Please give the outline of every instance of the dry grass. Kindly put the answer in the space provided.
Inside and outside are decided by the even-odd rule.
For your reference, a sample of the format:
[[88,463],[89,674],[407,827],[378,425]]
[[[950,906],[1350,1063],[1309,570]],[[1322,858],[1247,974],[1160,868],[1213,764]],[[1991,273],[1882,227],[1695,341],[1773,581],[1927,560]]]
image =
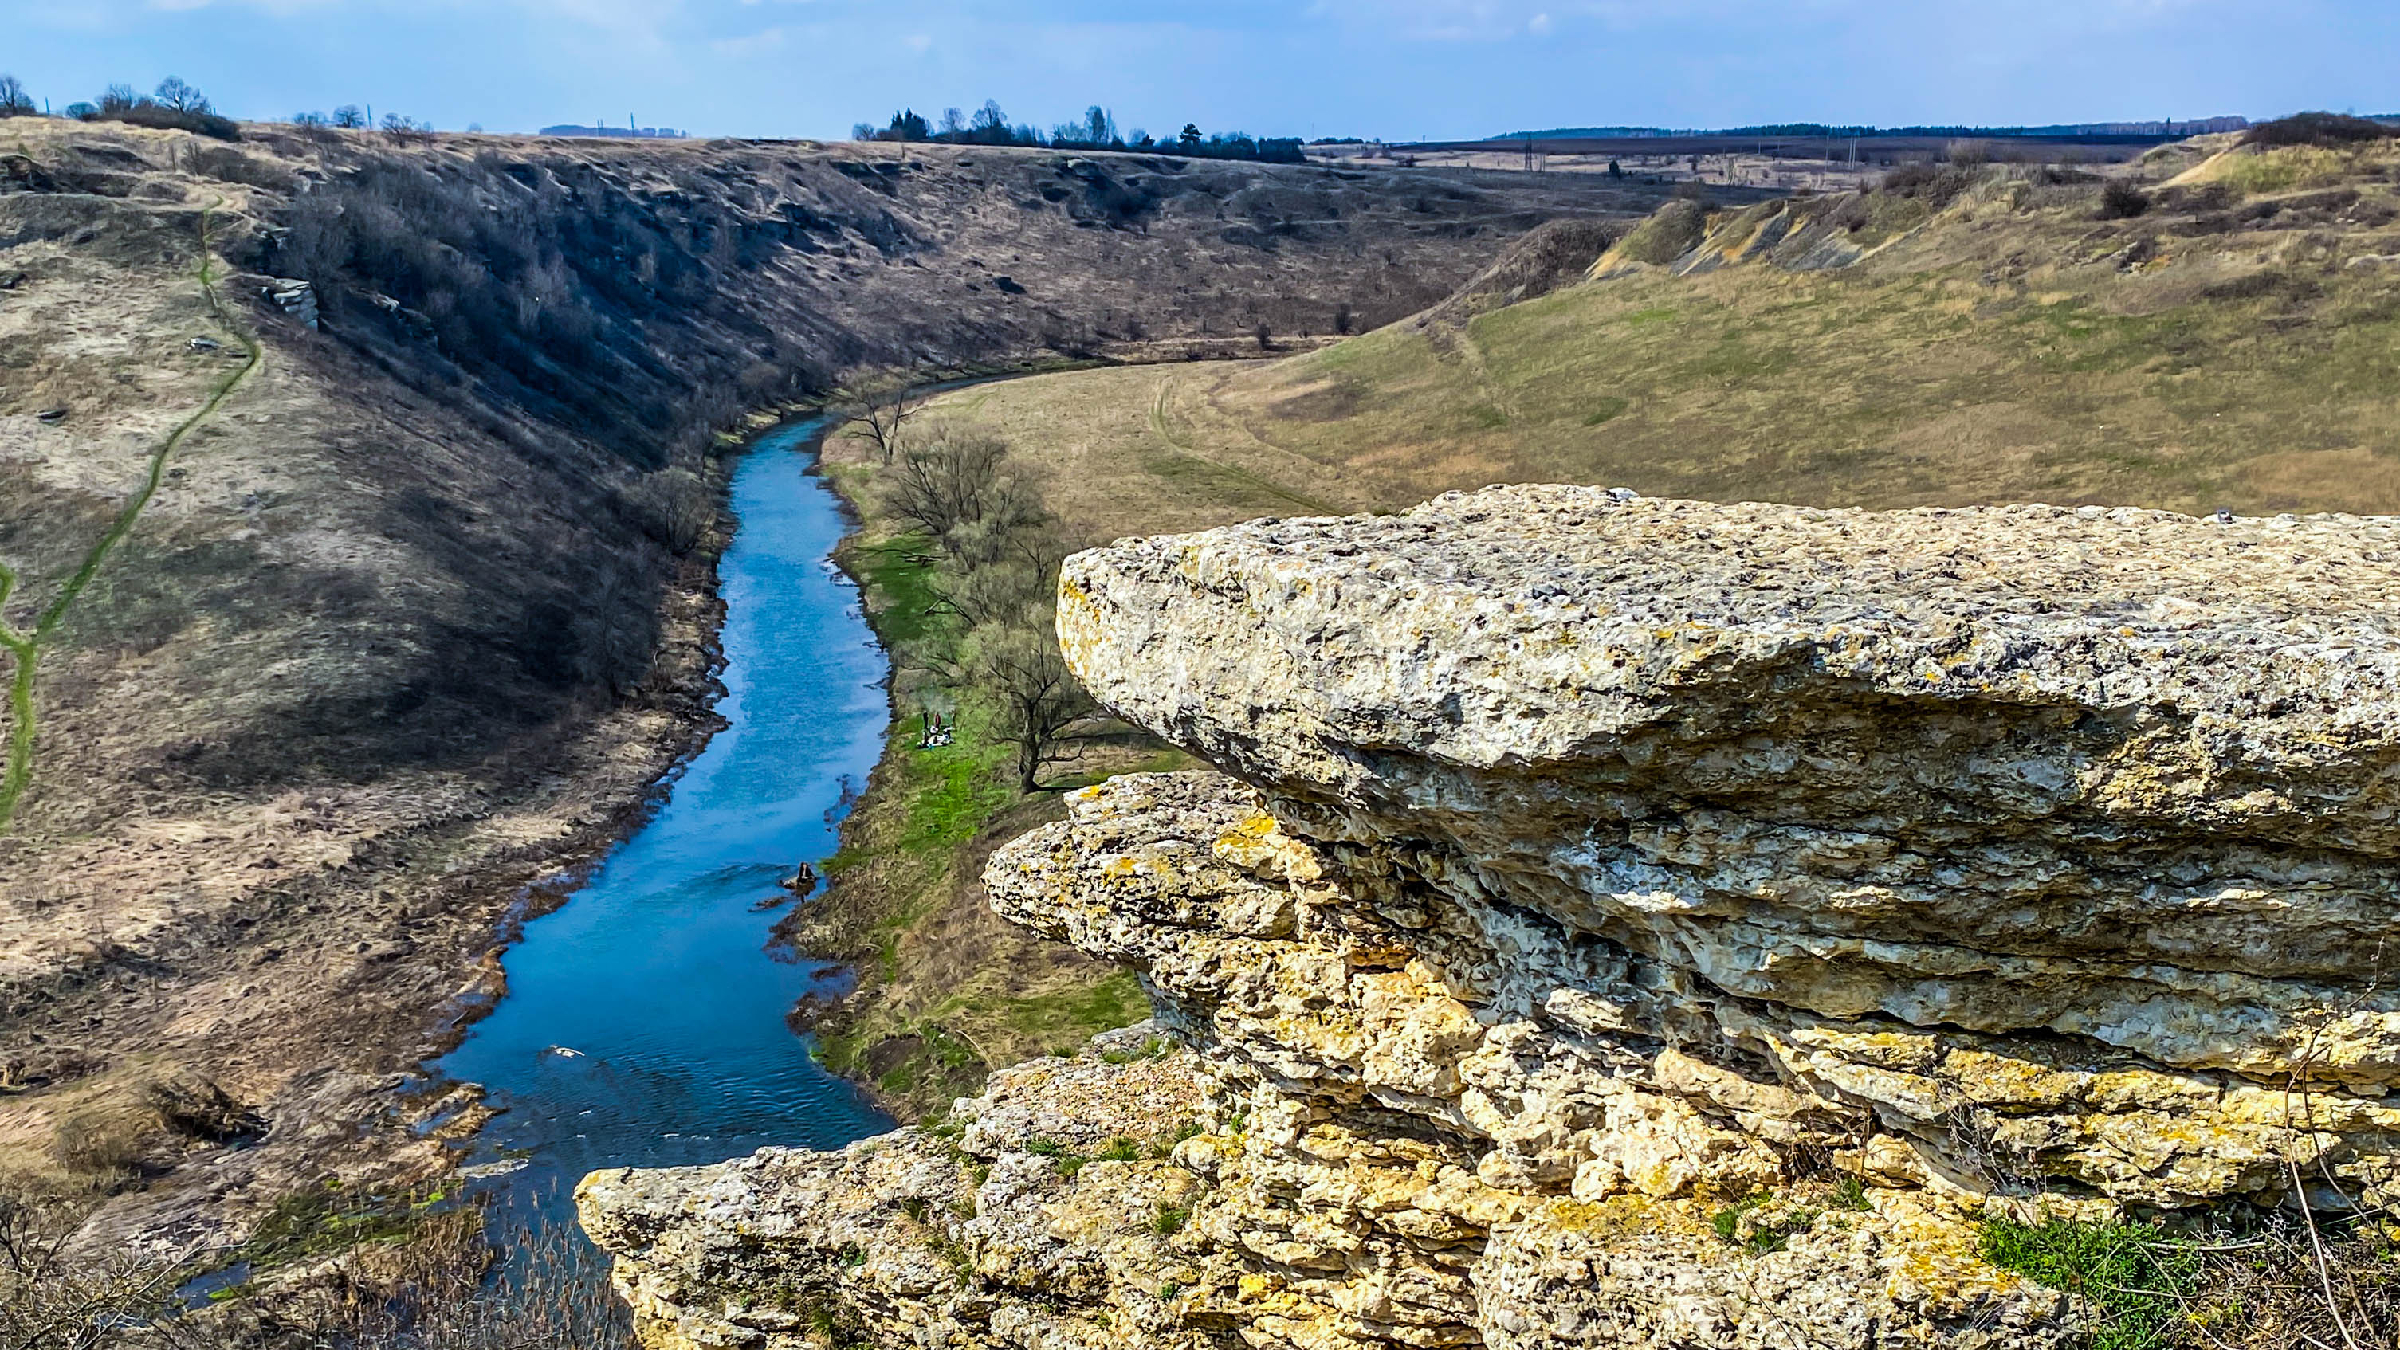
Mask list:
[[[249,1246],[237,1253],[90,1251],[74,1241],[83,1206],[73,1198],[16,1188],[0,1190],[0,1345],[35,1350],[262,1350],[304,1345],[335,1350],[632,1350],[630,1317],[609,1289],[605,1260],[570,1227],[512,1224],[493,1229],[482,1210],[435,1192],[387,1197],[379,1208],[344,1209],[317,1191],[288,1197]],[[238,1259],[247,1278],[194,1283]]]
[[2133,503],[2191,511],[2400,511],[2400,269],[2349,259],[2400,252],[2390,151],[2344,153],[2356,200],[2255,196],[2231,210],[2205,195],[2166,199],[2139,220],[2095,221],[2099,184],[2045,185],[2000,170],[1913,230],[1924,205],[1861,203],[1862,238],[1889,240],[1849,269],[1796,273],[1750,262],[1683,277],[1656,266],[1483,314],[1451,336],[1400,323],[1318,352],[1249,367],[1069,373],[951,396],[948,412],[994,422],[1051,469],[1055,509],[1096,536],[1181,529],[1262,514],[1395,509],[1442,491],[1515,480],[1624,484],[1647,494],[1893,507],[2018,501]]
[[[870,620],[895,657],[896,719],[882,759],[843,830],[843,851],[828,863],[828,894],[788,916],[777,935],[799,950],[852,961],[860,985],[834,1007],[804,1007],[797,1021],[812,1031],[826,1065],[873,1088],[881,1101],[906,1118],[940,1113],[955,1096],[977,1091],[991,1068],[1079,1045],[1093,1033],[1139,1021],[1149,1010],[1131,975],[998,919],[986,903],[979,875],[992,848],[1059,814],[1059,791],[1123,770],[1183,766],[1183,758],[1115,727],[1078,727],[1034,794],[1019,791],[1013,747],[999,732],[997,710],[958,656],[959,618],[937,595],[937,585],[957,585],[956,563],[922,534],[904,533],[878,483],[882,458],[864,438],[835,438],[825,452],[832,480],[864,517],[864,529],[843,544],[843,565],[861,581]],[[939,710],[956,729],[951,743],[928,749],[917,745],[922,709]],[[1039,485],[1051,511],[1088,498],[1067,491],[1072,475],[1058,475]],[[1030,429],[1002,428],[1015,460],[1030,443]],[[1086,520],[1070,519],[1058,527],[1068,539],[1093,538]],[[962,390],[967,406],[1006,384]]]
[[[942,412],[995,425],[1045,468],[1050,506],[1090,538],[1184,530],[1265,514],[1394,510],[1443,491],[1518,480],[1619,483],[1653,495],[1884,507],[2017,501],[2130,503],[2184,510],[2400,512],[2400,269],[2374,260],[2400,253],[2400,154],[2301,148],[2214,156],[2180,150],[2155,158],[2152,181],[2196,163],[2136,218],[2102,220],[2101,183],[2002,170],[1830,205],[1863,257],[1841,270],[1794,271],[1747,260],[1676,276],[1694,222],[1662,221],[1643,238],[1674,236],[1677,246],[1630,250],[1652,265],[1474,316],[1461,327],[1399,323],[1320,351],[1246,366],[1073,372],[948,395]],[[2009,1264],[2098,1300],[2089,1332],[2116,1347],[2391,1346],[2399,1269],[2387,1234],[2364,1222],[2313,1234],[2295,1218],[2240,1212],[2206,1233],[2054,1226],[2000,1234]],[[1709,238],[1738,258],[1763,211],[1711,219]],[[2178,1285],[2126,1302],[2124,1270],[2157,1274],[2165,1261]]]

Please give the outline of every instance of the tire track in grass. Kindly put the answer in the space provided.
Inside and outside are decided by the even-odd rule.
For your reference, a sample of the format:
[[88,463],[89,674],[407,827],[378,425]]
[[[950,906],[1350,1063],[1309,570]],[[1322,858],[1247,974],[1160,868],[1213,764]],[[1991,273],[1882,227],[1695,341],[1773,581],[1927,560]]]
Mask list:
[[[51,602],[38,612],[30,629],[17,629],[0,618],[0,646],[13,660],[8,693],[10,728],[4,768],[0,768],[0,832],[7,832],[32,776],[36,735],[34,692],[42,650],[114,549],[127,537],[162,483],[170,456],[263,364],[263,350],[254,337],[233,322],[216,290],[209,244],[210,211],[201,212],[197,283],[220,328],[240,344],[246,356],[242,366],[219,381],[202,407],[175,427],[153,452],[141,484]],[[0,606],[4,606],[19,582],[16,572],[0,563]]]

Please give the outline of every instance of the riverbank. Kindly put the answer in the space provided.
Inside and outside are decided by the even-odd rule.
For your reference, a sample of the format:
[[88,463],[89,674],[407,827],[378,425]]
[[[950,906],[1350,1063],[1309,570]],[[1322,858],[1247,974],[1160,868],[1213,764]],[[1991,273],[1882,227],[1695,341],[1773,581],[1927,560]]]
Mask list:
[[[821,1063],[864,1087],[885,1109],[908,1121],[942,1113],[953,1098],[978,1091],[990,1070],[1049,1052],[1072,1052],[1093,1034],[1147,1017],[1148,1003],[1133,975],[1007,924],[991,913],[980,886],[981,863],[998,844],[1062,813],[1062,791],[1125,770],[1181,759],[1139,736],[1092,740],[1030,795],[1014,782],[1013,747],[996,735],[994,707],[971,686],[950,689],[946,743],[925,745],[923,710],[895,679],[891,687],[892,721],[881,756],[843,826],[840,851],[826,864],[827,889],[778,924],[776,939],[790,951],[844,962],[854,978],[836,993],[802,1000],[791,1015],[792,1028],[813,1035]],[[892,519],[877,496],[872,453],[856,443],[829,437],[818,469],[854,515],[855,525],[834,556],[858,585],[869,624],[895,659],[946,637],[927,541]]]
[[[663,583],[649,673],[618,705],[507,746],[468,783],[437,774],[262,808],[225,830],[166,849],[93,860],[117,884],[169,891],[201,867],[246,886],[226,919],[183,935],[177,967],[136,979],[125,954],[103,964],[101,977],[14,990],[10,1039],[0,1052],[0,1169],[11,1190],[90,1213],[77,1245],[164,1260],[237,1247],[295,1199],[331,1191],[404,1195],[441,1181],[456,1163],[452,1143],[478,1119],[470,1088],[432,1086],[416,1066],[449,1047],[506,993],[499,959],[524,921],[548,910],[657,809],[675,775],[717,731],[718,563],[732,520],[721,511]],[[84,1038],[132,1024],[154,1026],[143,1054],[107,1057]],[[381,827],[352,835],[326,828],[343,810],[376,811]],[[221,1121],[202,1120],[172,1104],[192,1099],[230,1103]]]

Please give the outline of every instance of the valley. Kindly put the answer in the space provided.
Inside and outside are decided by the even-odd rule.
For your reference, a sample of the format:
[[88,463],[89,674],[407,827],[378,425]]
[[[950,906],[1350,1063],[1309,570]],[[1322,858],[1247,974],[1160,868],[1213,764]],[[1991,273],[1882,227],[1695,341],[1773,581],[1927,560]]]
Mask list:
[[[505,992],[497,951],[653,808],[659,780],[713,731],[724,489],[743,438],[861,371],[959,373],[1165,356],[1175,360],[1383,322],[1436,300],[1510,237],[1556,216],[1638,217],[1657,198],[1615,189],[1037,152],[731,142],[611,144],[253,126],[231,145],[178,131],[9,118],[0,219],[0,550],[17,582],[0,615],[18,633],[80,585],[41,658],[31,695],[27,783],[0,849],[0,1170],[101,1210],[84,1238],[166,1256],[234,1241],[286,1197],[324,1183],[397,1186],[441,1173],[478,1112],[454,1091],[422,1092],[415,1064]],[[157,462],[157,488],[99,569],[78,574]]]
[[[2400,157],[2388,139],[2257,146],[2231,134],[2162,146],[2127,166],[1914,165],[1859,191],[1787,195],[1532,175],[1208,163],[1165,155],[806,142],[585,143],[257,126],[231,146],[173,132],[10,119],[0,232],[0,617],[20,684],[0,867],[0,1173],[79,1212],[78,1243],[165,1263],[240,1246],[307,1197],[424,1196],[469,1156],[552,1170],[729,1157],[636,1110],[620,1149],[553,1126],[618,1089],[559,1026],[654,1049],[573,949],[608,912],[645,924],[647,859],[673,855],[657,895],[709,918],[659,924],[615,981],[731,980],[767,947],[799,964],[744,988],[740,1035],[667,1048],[643,1072],[752,1063],[808,1086],[777,1100],[809,1128],[740,1127],[741,1143],[836,1145],[892,1112],[927,1125],[904,1146],[959,1162],[945,1135],[1095,1058],[1139,1086],[1172,1035],[1204,1042],[1209,993],[1183,992],[1141,1044],[1090,1040],[1153,1011],[1157,952],[1094,934],[1052,894],[991,889],[1042,867],[1015,839],[1100,837],[1109,775],[1221,766],[1243,746],[1231,677],[1198,723],[1143,703],[1170,673],[1118,676],[1110,707],[1074,711],[1024,771],[987,667],[976,567],[1053,568],[1068,550],[1267,517],[1380,517],[1493,483],[1618,485],[1638,497],[1847,508],[2138,505],[2190,515],[2400,511]],[[856,616],[725,620],[757,467],[825,408],[838,423],[809,470],[843,502],[779,567],[831,556],[856,584]],[[740,754],[743,643],[806,645],[865,620],[893,663],[886,694],[791,718],[768,761],[804,786],[711,796],[712,757]],[[1008,525],[932,532],[897,503],[908,460],[839,425],[863,388],[1003,376],[931,391],[911,435],[992,446]],[[1176,1080],[1175,1121],[1235,1157],[1247,1109]],[[1144,1254],[1107,1295],[1161,1334],[1192,1335]],[[1212,785],[1191,816],[1318,825],[1310,809]],[[1220,1260],[1206,1326],[1253,1315],[1241,1270]],[[772,917],[776,872],[821,865],[826,891]],[[1233,1085],[1298,1136],[1308,1109],[1252,1076]],[[1705,1242],[1712,1193],[1676,1199],[1677,1243]],[[1051,1168],[1033,1136],[976,1155],[1009,1168]],[[2056,1300],[2003,1280],[2007,1317],[2039,1321]],[[716,955],[677,968],[662,949],[707,927]],[[752,808],[800,815],[752,849]],[[802,1047],[873,1095],[856,1100],[800,1058]],[[756,1015],[799,994],[791,1041]],[[1371,1110],[1339,1147],[1385,1148]],[[515,949],[529,924],[584,937]],[[1384,871],[1343,881],[1372,910]],[[627,1181],[609,1205],[667,1203]],[[1281,1020],[1252,1049],[1281,1063]],[[1982,1315],[1944,1303],[1928,1326]]]

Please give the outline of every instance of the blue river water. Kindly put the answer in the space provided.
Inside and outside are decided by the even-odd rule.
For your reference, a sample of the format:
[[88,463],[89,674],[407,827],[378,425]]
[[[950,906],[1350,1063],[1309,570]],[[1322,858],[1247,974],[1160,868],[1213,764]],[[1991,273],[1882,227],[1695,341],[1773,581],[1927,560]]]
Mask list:
[[515,1168],[484,1183],[499,1202],[555,1219],[582,1173],[611,1165],[667,1166],[721,1161],[769,1144],[832,1148],[892,1125],[851,1086],[822,1070],[783,1018],[826,966],[768,952],[778,880],[834,851],[838,822],[878,756],[887,724],[886,659],[864,621],[856,588],[829,560],[846,526],[835,496],[810,470],[822,424],[812,419],[767,432],[740,459],[730,487],[738,528],[721,562],[724,727],[672,785],[667,803],[559,908],[526,924],[522,939],[504,955],[508,992],[435,1067],[445,1078],[482,1084],[502,1114],[484,1129],[477,1157]]

